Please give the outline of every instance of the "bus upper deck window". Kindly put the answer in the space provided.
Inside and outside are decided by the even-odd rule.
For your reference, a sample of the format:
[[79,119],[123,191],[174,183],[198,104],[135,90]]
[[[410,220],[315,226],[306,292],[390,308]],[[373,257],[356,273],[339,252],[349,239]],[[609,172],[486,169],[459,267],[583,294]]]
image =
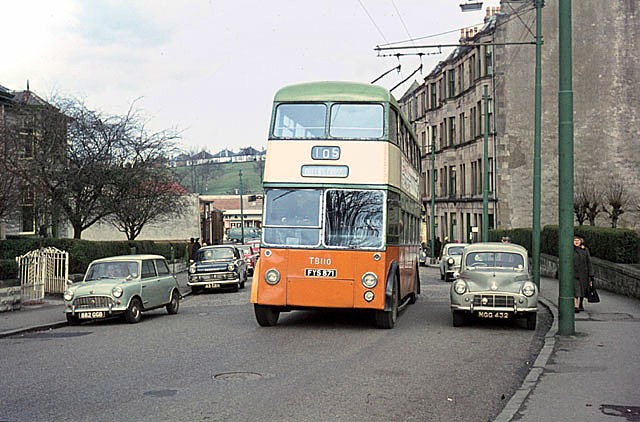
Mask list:
[[336,138],[359,139],[377,139],[382,137],[384,133],[384,110],[382,105],[378,104],[335,104],[331,106],[330,135]]
[[275,138],[304,139],[312,139],[325,137],[326,106],[323,104],[279,104],[276,109],[276,114],[274,123],[273,134]]

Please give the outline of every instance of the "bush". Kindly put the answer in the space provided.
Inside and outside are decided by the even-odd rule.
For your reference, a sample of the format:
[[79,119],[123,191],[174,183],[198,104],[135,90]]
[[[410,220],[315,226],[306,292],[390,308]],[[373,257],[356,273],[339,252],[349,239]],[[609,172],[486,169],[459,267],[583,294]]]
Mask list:
[[17,262],[13,259],[0,259],[0,280],[18,279],[19,268]]

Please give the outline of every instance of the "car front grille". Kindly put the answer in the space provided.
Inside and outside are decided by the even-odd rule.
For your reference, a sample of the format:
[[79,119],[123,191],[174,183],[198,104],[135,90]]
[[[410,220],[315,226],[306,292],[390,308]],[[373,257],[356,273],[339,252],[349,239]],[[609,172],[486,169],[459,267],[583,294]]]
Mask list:
[[505,295],[475,295],[473,299],[473,303],[474,307],[496,307],[513,308],[514,304],[514,297]]
[[113,301],[110,297],[104,296],[86,296],[76,298],[73,303],[76,309],[102,308],[106,308],[113,305]]
[[196,281],[219,280],[232,280],[238,277],[236,275],[234,272],[225,272],[221,273],[199,274],[192,275],[192,280]]

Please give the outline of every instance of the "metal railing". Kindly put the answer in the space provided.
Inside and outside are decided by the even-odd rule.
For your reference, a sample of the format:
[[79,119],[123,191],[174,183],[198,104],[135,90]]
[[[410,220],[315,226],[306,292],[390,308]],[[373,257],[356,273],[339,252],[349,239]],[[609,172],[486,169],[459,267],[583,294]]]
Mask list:
[[32,251],[16,258],[19,268],[19,275],[22,291],[22,304],[35,303],[41,302],[44,298],[45,293],[63,293],[66,287],[66,283],[68,278],[68,266],[69,256],[68,252],[62,251],[52,247],[47,247]]

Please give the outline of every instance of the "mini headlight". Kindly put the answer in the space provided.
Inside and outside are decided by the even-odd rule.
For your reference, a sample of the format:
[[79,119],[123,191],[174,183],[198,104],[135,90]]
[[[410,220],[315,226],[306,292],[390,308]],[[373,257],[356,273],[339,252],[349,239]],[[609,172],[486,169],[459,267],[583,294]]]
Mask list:
[[464,281],[458,280],[459,281],[455,281],[453,286],[454,290],[457,294],[463,294],[466,292],[467,288],[466,284]]
[[375,274],[371,272],[367,272],[362,276],[361,280],[364,287],[370,289],[374,288],[377,284],[378,280],[378,278]]
[[228,271],[233,271],[235,269],[235,265],[233,263],[229,263],[227,267]]
[[265,276],[265,280],[268,284],[273,285],[277,284],[280,280],[280,273],[275,269],[270,269],[266,271]]
[[69,301],[70,301],[73,299],[74,295],[73,291],[69,290],[65,290],[64,294],[63,295],[64,300]]
[[114,288],[113,286],[111,293],[115,298],[119,298],[122,296],[123,292],[122,288],[119,286],[115,286]]
[[448,258],[447,262],[449,265],[453,265],[455,261],[454,260],[453,258]]
[[533,296],[536,290],[535,284],[529,281],[525,282],[522,288],[522,292],[525,296],[529,297]]

